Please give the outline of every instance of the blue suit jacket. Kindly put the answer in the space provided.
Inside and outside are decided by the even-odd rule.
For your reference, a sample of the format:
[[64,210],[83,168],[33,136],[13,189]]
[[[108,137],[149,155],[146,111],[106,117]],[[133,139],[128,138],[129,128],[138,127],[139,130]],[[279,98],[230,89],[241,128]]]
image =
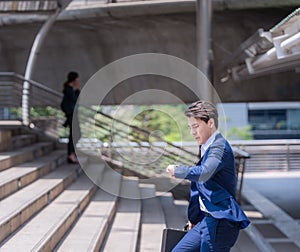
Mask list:
[[195,166],[179,166],[176,170],[174,175],[178,178],[184,178],[191,181],[190,202],[188,209],[188,218],[191,223],[195,224],[202,220],[205,214],[200,210],[199,197],[200,196],[208,212],[215,218],[220,219],[224,218],[236,222],[240,222],[240,228],[244,228],[248,226],[250,222],[238,204],[235,199],[236,183],[235,164],[234,155],[230,145],[223,137],[221,134],[217,134],[215,140],[206,151],[204,155]]

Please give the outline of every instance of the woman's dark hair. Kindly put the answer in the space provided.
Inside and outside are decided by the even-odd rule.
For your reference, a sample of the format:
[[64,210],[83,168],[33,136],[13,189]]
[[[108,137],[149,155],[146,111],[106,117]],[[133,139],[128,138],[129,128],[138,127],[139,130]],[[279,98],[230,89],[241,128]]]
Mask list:
[[72,72],[74,71],[70,72],[69,72],[67,76],[67,80],[68,81],[64,82],[63,88],[65,91],[65,89],[69,84],[70,83],[77,79],[79,76],[80,75],[76,72]]
[[193,117],[198,118],[207,123],[210,118],[213,118],[216,128],[218,128],[218,113],[217,109],[215,105],[207,101],[200,100],[191,104],[185,112],[184,114],[188,117]]

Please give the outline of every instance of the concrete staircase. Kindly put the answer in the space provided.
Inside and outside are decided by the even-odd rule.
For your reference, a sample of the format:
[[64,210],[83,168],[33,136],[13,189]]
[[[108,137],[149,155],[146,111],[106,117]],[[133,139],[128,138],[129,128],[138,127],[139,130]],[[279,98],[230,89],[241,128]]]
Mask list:
[[[124,177],[107,167],[104,163],[96,162],[94,158],[81,160],[90,171],[89,174],[95,174],[93,180],[100,184],[100,188],[89,179],[78,165],[66,164],[66,151],[57,149],[54,142],[42,140],[42,138],[21,127],[0,127],[0,251],[110,251],[160,251],[162,232],[165,227],[173,227],[182,228],[186,221],[185,212],[187,204],[185,201],[175,201],[170,193],[158,196],[154,185],[141,183],[137,177]],[[169,208],[172,209],[172,217],[166,214]],[[130,199],[123,197],[130,195]]]
[[[79,165],[66,164],[66,152],[56,148],[56,144],[35,134],[20,126],[2,127],[0,129],[0,251],[68,251],[133,252],[160,251],[163,229],[167,227],[182,229],[186,222],[187,200],[174,200],[172,193],[158,193],[154,184],[145,184],[144,181],[132,176],[122,176],[107,166],[101,160],[94,157],[86,158],[81,157],[81,162],[92,178],[88,178]],[[232,252],[251,252],[268,251],[274,239],[268,240],[256,227],[258,222],[252,219],[255,224],[248,229],[242,231]],[[274,251],[281,251],[278,247],[281,243],[277,242]],[[286,240],[278,239],[287,245],[292,246]],[[294,247],[290,251],[299,251]],[[248,189],[245,196],[250,195]],[[252,202],[255,206],[258,202]],[[97,186],[92,181],[101,186]]]

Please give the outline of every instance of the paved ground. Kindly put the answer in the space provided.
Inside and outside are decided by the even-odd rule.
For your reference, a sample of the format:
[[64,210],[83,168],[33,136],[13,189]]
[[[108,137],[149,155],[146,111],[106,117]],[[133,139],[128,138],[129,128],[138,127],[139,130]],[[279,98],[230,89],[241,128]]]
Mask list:
[[255,189],[281,208],[288,214],[293,218],[300,219],[300,171],[295,171],[291,172],[274,172],[252,173],[245,173],[245,184]]

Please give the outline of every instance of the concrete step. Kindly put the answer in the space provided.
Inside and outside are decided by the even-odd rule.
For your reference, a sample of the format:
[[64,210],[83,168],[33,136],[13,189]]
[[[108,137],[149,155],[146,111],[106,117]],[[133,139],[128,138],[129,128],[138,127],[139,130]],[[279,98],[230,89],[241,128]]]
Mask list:
[[36,143],[28,147],[24,147],[14,151],[2,152],[0,152],[0,171],[4,170],[10,167],[15,166],[28,161],[33,160],[33,159],[44,155],[50,153],[53,149],[53,143],[49,142],[42,142],[40,143]]
[[10,120],[6,121],[0,120],[0,131],[9,131],[11,136],[15,136],[23,134],[26,134],[26,129],[25,131],[23,124],[22,126],[22,122],[18,121],[14,121]]
[[19,135],[12,137],[12,150],[19,148],[20,148],[31,145],[36,142],[37,142],[37,136],[32,134],[22,134],[24,135]]
[[86,206],[96,191],[96,187],[89,179],[86,175],[82,175],[78,180],[69,187],[49,205],[32,219],[23,227],[10,239],[5,243],[1,249],[1,251],[52,251],[60,240],[70,227],[74,223]]
[[237,241],[233,248],[232,247],[231,252],[260,252],[262,251],[258,248],[256,244],[254,244],[250,237],[247,234],[244,230],[241,230]]
[[76,167],[73,165],[65,165],[60,167],[56,170],[38,180],[10,196],[0,202],[0,243],[8,236],[35,214],[48,204],[68,186],[76,179],[78,166]]
[[165,215],[166,223],[168,228],[170,228],[183,229],[187,221],[187,214],[183,212],[182,204],[179,204],[179,206],[174,204],[174,201],[172,193],[166,193],[160,196],[159,196]]
[[155,185],[147,184],[140,184],[140,188],[142,199],[142,216],[141,223],[140,240],[139,251],[151,251],[155,252],[160,251],[161,247],[162,237],[163,233],[163,229],[166,228],[166,223],[164,213],[162,208],[161,203],[158,197],[156,197],[156,192]]
[[173,204],[174,202],[174,204],[178,210],[178,211],[180,214],[181,218],[183,218],[183,219],[187,220],[188,212],[188,208],[189,202],[186,200],[182,200],[174,199]]
[[299,252],[300,250],[300,248],[294,243],[289,241],[281,240],[283,241],[278,240],[280,241],[269,241],[269,242],[276,252],[288,251],[289,252]]
[[116,194],[111,194],[101,189],[103,187],[107,189],[111,187],[108,191],[111,192],[119,192],[120,189],[121,177],[118,173],[113,172],[111,169],[107,169],[104,173],[101,187],[97,192],[84,212],[76,224],[72,229],[68,235],[57,250],[62,252],[67,251],[81,252],[82,251],[99,251],[99,249],[104,240],[107,230],[113,219],[116,209],[117,202],[117,198]]
[[[139,190],[138,185],[138,179],[134,177],[124,177],[121,186],[121,195],[124,196],[120,198],[118,208],[117,206],[117,211],[106,241],[104,245],[99,251],[111,252],[118,251],[131,252],[137,250],[139,230],[140,223],[141,217],[141,203]],[[124,198],[129,194],[132,198]]]
[[25,163],[19,165],[0,172],[0,200],[17,191],[31,183],[40,177],[45,175],[65,162],[67,156],[65,151],[58,150],[60,151],[55,151],[46,156],[36,159],[33,161]]

